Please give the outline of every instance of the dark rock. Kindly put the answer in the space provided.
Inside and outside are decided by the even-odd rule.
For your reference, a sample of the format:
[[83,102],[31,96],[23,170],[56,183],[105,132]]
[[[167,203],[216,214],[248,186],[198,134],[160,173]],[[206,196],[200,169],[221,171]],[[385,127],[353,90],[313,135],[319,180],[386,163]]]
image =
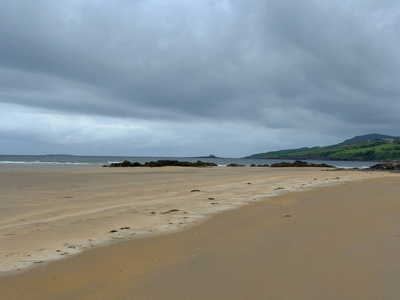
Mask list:
[[319,167],[336,168],[333,166],[322,163],[323,164],[315,164],[302,161],[296,161],[292,163],[288,162],[285,162],[275,163],[270,166],[273,167]]
[[400,170],[400,163],[390,162],[385,162],[387,163],[382,163],[374,165],[368,168],[371,170]]
[[110,164],[110,167],[132,167],[132,163],[126,160],[121,163],[114,163]]
[[184,161],[172,160],[162,160],[146,162],[143,164],[136,162],[132,163],[126,160],[120,163],[113,163],[108,166],[111,167],[160,167],[171,166],[192,167],[207,167],[218,166],[218,165],[214,163],[198,161],[194,163]]
[[244,165],[236,164],[237,163],[232,163],[226,166],[229,167],[244,167]]

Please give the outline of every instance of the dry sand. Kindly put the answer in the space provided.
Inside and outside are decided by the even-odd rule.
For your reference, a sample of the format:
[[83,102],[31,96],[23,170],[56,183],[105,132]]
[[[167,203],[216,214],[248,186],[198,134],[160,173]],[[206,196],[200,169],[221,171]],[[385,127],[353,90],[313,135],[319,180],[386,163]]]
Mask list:
[[374,174],[355,172],[322,171],[318,169],[230,168],[145,168],[116,169],[112,168],[80,169],[0,170],[0,274],[6,274],[10,271],[41,266],[45,262],[78,253],[95,246],[122,240],[158,234],[186,228],[214,214],[271,196],[285,191],[342,182],[356,178],[363,178]]
[[[224,168],[103,169],[87,170],[20,170],[0,172],[1,192],[0,221],[0,251],[3,271],[26,267],[40,267],[26,273],[0,277],[0,293],[4,299],[225,299],[397,299],[400,295],[396,284],[399,278],[399,217],[398,189],[399,177],[394,174],[377,172],[325,171],[318,169]],[[93,246],[120,240],[161,234],[186,228],[217,213],[250,203],[258,203],[222,214],[190,229],[177,233],[119,243],[106,247],[89,250]],[[261,201],[267,197],[290,191],[307,189],[318,186],[327,187],[309,192],[291,193]],[[83,254],[42,267],[47,260],[66,256],[81,251]],[[367,180],[347,184],[360,179]]]

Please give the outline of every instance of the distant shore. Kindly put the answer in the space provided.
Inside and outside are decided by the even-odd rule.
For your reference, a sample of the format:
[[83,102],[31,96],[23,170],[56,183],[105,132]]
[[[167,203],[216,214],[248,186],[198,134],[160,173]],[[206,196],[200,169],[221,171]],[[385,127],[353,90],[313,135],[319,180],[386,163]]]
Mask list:
[[[172,160],[185,161],[194,163],[200,158],[196,157],[158,157],[124,156],[90,156],[68,155],[0,155],[0,169],[9,168],[7,169],[16,168],[20,169],[27,168],[48,168],[79,168],[100,167],[104,165],[109,165],[113,163],[120,163],[126,160],[133,162],[137,162],[144,164],[151,161],[166,160]],[[209,163],[214,163],[221,167],[232,164],[245,165],[245,166],[270,164],[278,163],[284,161],[291,162],[296,161],[291,159],[260,159],[207,157],[200,160]],[[312,163],[324,163],[332,165],[339,168],[357,168],[364,169],[377,163],[376,161],[328,161],[308,160]]]

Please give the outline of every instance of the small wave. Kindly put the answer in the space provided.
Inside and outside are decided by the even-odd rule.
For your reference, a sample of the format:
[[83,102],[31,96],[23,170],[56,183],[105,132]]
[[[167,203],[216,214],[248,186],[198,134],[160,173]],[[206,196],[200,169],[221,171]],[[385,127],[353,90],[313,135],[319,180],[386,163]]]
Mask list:
[[59,165],[99,165],[99,163],[78,162],[52,162],[34,161],[0,161],[0,164],[45,164],[50,165],[54,164]]
[[0,161],[0,164],[28,164],[41,163],[43,162],[36,161],[38,162],[34,162],[20,161]]
[[345,169],[367,169],[370,167],[368,166],[343,166],[337,165],[336,168]]

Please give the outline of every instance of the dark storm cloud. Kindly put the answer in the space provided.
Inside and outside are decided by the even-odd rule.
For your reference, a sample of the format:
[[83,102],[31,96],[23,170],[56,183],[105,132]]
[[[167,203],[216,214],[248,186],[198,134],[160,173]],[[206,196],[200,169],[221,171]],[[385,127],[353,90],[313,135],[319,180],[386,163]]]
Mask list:
[[342,136],[342,132],[365,133],[377,126],[388,134],[397,134],[400,88],[399,5],[397,1],[277,1],[241,0],[175,1],[15,1],[0,1],[0,102],[56,112],[85,115],[185,123],[194,120],[201,122],[242,122],[256,128],[302,130],[319,136],[327,132],[333,136]]

